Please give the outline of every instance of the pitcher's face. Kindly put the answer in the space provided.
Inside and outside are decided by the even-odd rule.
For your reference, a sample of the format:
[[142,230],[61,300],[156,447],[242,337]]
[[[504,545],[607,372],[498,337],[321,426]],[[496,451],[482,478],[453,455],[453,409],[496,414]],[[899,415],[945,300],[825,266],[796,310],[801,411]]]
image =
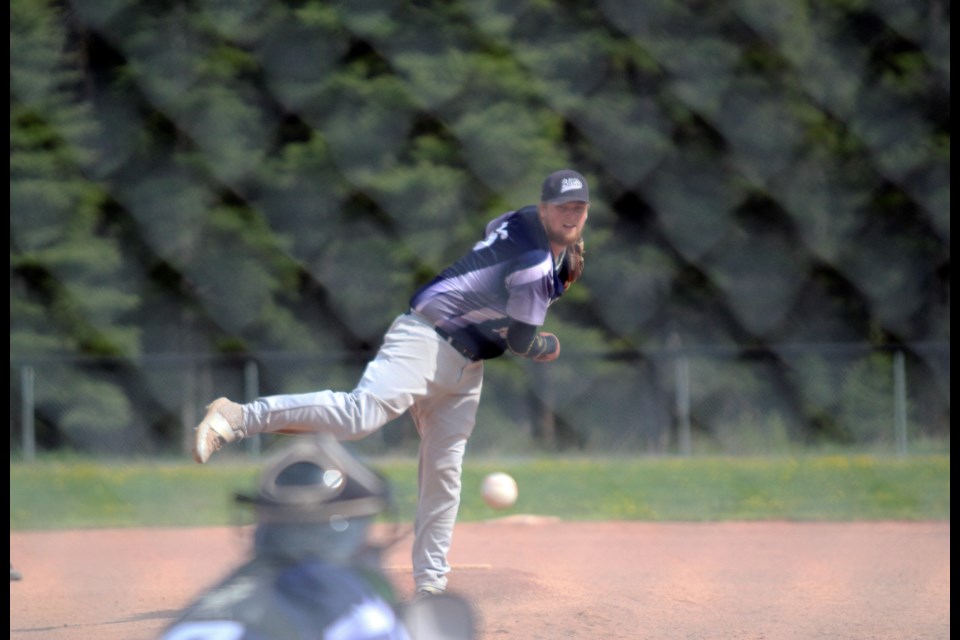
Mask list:
[[552,246],[563,248],[575,242],[581,238],[584,226],[588,217],[589,203],[578,201],[573,201],[557,204],[540,202],[539,207],[539,216]]

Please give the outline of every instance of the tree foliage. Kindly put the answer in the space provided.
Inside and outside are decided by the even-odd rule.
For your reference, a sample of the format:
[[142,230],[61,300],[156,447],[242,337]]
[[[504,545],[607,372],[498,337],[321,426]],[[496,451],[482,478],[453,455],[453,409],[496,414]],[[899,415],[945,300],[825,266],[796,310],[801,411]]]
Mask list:
[[380,0],[333,2],[75,0],[71,3],[11,1],[11,356],[24,359],[46,353],[134,356],[143,353],[350,349],[372,346],[413,290],[472,244],[488,218],[535,201],[544,174],[572,165],[590,178],[595,199],[588,228],[589,272],[557,318],[600,348],[656,351],[678,336],[685,345],[735,344],[771,349],[792,342],[864,341],[877,345],[949,340],[949,6],[937,0],[916,3],[807,1],[702,3],[684,0],[643,3],[542,1],[531,3]]

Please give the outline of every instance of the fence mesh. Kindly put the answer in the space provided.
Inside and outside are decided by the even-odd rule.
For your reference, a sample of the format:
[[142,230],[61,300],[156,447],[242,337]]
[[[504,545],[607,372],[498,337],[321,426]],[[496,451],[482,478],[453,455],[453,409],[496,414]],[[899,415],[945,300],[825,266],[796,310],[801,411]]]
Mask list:
[[[556,450],[667,452],[746,452],[825,444],[904,448],[928,441],[949,448],[949,121],[950,71],[949,2],[863,2],[595,2],[217,1],[74,0],[46,3],[11,2],[11,452],[68,450],[115,455],[181,455],[204,404],[215,397],[352,388],[385,329],[414,289],[474,244],[487,219],[535,200],[545,174],[572,165],[589,177],[594,197],[588,224],[586,277],[551,311],[550,328],[565,344],[561,361],[540,369],[508,358],[490,362],[474,448],[483,451]],[[416,443],[406,417],[362,445],[374,451],[407,451]]]
[[[549,368],[506,359],[489,361],[478,421],[470,446],[476,453],[510,455],[540,451],[666,454],[783,454],[842,447],[881,452],[949,452],[949,348],[917,346],[917,353],[892,352],[853,345],[808,346],[786,349],[777,356],[739,351],[667,350],[641,358],[613,353],[570,353]],[[182,455],[190,449],[192,428],[203,414],[205,404],[220,394],[243,400],[265,395],[353,388],[363,369],[363,353],[320,356],[288,353],[261,353],[251,357],[179,357],[145,358],[135,364],[115,360],[41,361],[11,369],[11,452],[32,448],[124,457]],[[418,440],[413,423],[404,416],[357,444],[358,450],[373,455],[415,453]],[[96,414],[80,412],[71,397],[78,391],[100,392],[105,388],[125,389],[127,395],[88,405]],[[273,441],[269,435],[234,450],[237,455],[256,453]],[[37,404],[31,418],[23,419],[24,398]],[[902,396],[898,396],[898,375],[902,375]]]

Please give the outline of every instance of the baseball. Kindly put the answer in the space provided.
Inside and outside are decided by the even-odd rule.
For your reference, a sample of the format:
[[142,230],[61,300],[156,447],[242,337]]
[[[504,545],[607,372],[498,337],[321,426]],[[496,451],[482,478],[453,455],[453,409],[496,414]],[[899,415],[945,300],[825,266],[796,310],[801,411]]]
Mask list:
[[514,505],[518,496],[518,488],[515,480],[508,474],[501,472],[494,472],[486,476],[483,481],[481,487],[481,493],[483,498],[487,505],[494,509],[506,509]]

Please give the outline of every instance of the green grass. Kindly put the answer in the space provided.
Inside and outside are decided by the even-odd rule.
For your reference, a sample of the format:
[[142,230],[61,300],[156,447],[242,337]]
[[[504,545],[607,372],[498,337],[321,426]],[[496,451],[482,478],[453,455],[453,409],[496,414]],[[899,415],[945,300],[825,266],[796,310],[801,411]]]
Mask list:
[[[555,516],[569,520],[715,521],[732,520],[798,520],[821,521],[874,520],[950,520],[950,456],[831,456],[742,458],[659,458],[637,457],[590,458],[468,459],[463,476],[464,487],[460,521],[482,520],[520,513]],[[234,492],[254,489],[261,466],[227,460],[200,467],[190,462],[107,462],[57,459],[27,463],[11,460],[10,529],[31,530],[98,527],[226,525],[249,521],[249,515],[232,502]],[[366,462],[390,479],[396,503],[396,519],[411,521],[416,497],[416,461],[407,459],[370,459]],[[496,512],[485,506],[478,495],[482,476],[493,470],[507,471],[517,479],[521,496],[513,509]]]

